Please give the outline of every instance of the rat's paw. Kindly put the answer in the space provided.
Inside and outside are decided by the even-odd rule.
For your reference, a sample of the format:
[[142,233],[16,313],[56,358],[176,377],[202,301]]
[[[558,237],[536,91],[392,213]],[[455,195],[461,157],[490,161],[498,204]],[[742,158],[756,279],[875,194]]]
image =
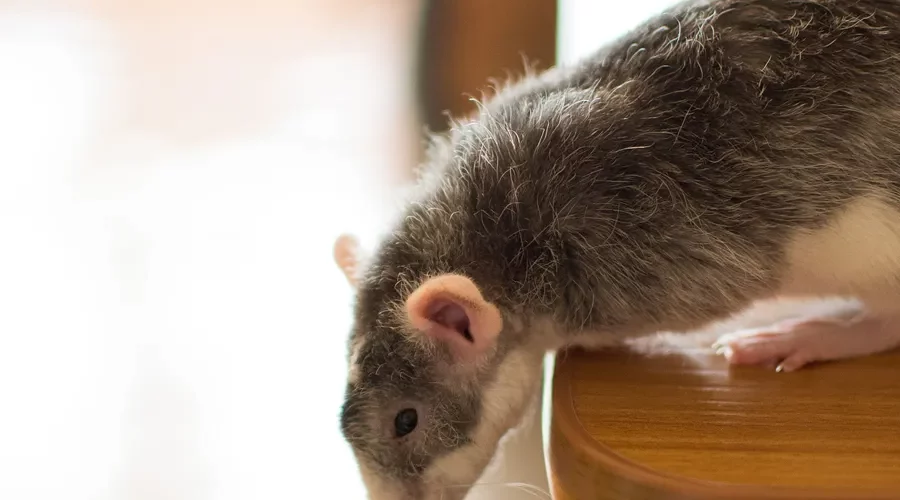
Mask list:
[[719,338],[713,347],[733,365],[766,365],[776,367],[777,371],[792,372],[814,362],[828,361],[877,353],[900,345],[900,321],[893,319],[866,318],[853,320],[834,318],[827,318],[779,323],[770,327],[727,334]]
[[814,338],[806,332],[795,330],[784,331],[776,327],[769,329],[753,330],[724,335],[717,340],[713,347],[733,365],[761,365],[774,367],[779,371],[792,371],[800,368],[804,365],[814,361],[811,350],[815,342]]

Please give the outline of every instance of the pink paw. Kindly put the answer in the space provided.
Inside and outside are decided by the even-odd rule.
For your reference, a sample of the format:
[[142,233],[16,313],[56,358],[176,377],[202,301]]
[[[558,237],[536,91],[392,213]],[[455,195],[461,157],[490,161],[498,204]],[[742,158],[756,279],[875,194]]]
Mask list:
[[793,371],[813,361],[810,350],[814,343],[814,339],[795,330],[787,331],[777,331],[773,329],[744,331],[724,335],[718,339],[713,346],[718,354],[722,355],[733,365],[761,365],[773,367],[778,371]]
[[795,371],[810,363],[835,360],[872,354],[900,345],[900,321],[868,318],[858,319],[830,318],[783,322],[766,328],[738,332],[724,335],[712,346],[733,365],[765,365],[775,367],[777,371]]

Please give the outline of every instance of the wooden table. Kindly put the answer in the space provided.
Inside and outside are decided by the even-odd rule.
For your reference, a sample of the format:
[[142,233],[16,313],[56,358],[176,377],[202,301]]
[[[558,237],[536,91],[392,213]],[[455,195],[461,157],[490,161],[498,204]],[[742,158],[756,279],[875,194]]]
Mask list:
[[566,351],[557,356],[553,385],[549,456],[555,500],[642,499],[900,499],[900,352],[809,367],[791,374],[755,367],[729,368],[724,359],[711,352],[709,335],[676,336],[597,353]]

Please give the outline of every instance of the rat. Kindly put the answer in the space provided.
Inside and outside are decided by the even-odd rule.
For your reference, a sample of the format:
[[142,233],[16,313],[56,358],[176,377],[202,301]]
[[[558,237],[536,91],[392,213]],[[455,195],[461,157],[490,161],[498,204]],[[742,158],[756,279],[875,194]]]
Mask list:
[[346,394],[339,424],[354,453],[370,499],[457,500],[464,497],[492,460],[503,437],[517,425],[540,384],[544,354],[569,346],[593,349],[660,332],[687,332],[736,315],[758,302],[783,297],[854,297],[860,306],[849,313],[802,318],[721,337],[716,345],[732,364],[773,365],[788,373],[812,363],[874,354],[900,345],[900,2],[884,0],[706,0],[676,4],[578,62],[527,75],[498,89],[471,116],[452,121],[449,131],[432,136],[416,185],[398,218],[371,252],[361,252],[351,235],[335,242],[335,259],[355,289]]

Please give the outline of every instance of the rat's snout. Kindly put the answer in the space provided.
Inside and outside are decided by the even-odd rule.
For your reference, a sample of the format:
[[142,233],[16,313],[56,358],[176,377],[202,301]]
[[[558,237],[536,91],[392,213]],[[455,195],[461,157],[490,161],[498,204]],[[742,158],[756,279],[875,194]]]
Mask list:
[[468,488],[436,488],[425,494],[421,500],[463,500],[468,492]]
[[421,492],[416,489],[413,484],[407,484],[399,480],[385,477],[369,467],[365,462],[360,462],[360,472],[367,491],[367,500],[430,500],[430,497],[424,499]]
[[388,478],[365,465],[360,464],[361,476],[367,488],[367,500],[463,500],[470,489],[466,487],[447,487],[434,484],[430,485],[424,484],[417,479],[411,479],[408,484],[400,480]]

